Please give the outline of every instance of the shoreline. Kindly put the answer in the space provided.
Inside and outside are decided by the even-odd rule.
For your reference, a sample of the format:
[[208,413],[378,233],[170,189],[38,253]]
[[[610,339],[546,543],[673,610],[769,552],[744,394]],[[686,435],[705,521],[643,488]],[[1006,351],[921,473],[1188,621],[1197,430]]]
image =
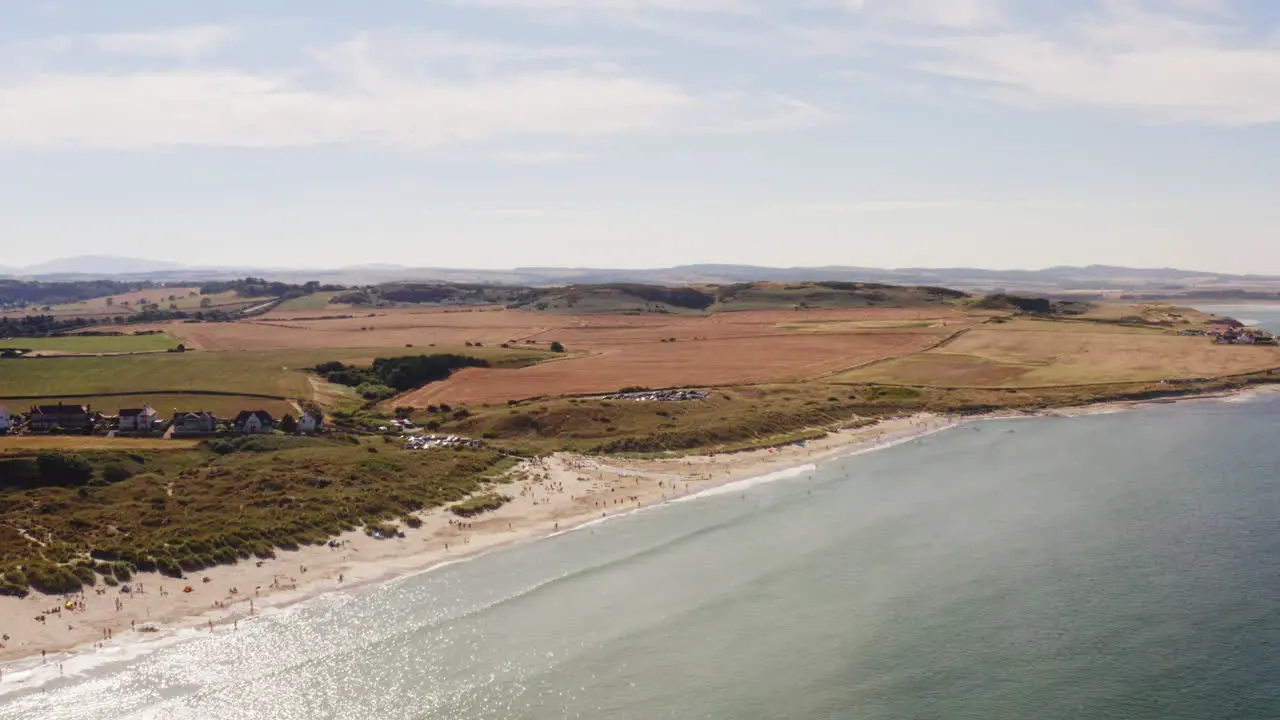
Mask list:
[[67,600],[33,593],[26,598],[0,598],[1,628],[9,637],[0,653],[0,695],[34,689],[65,674],[74,674],[104,662],[120,661],[198,632],[233,632],[241,621],[252,621],[331,593],[349,592],[431,571],[496,550],[573,531],[592,524],[673,502],[689,500],[738,482],[758,484],[809,472],[816,463],[886,449],[969,423],[988,420],[1078,416],[1119,412],[1148,405],[1229,399],[1280,392],[1280,386],[1265,386],[1157,400],[1122,401],[1043,411],[1000,411],[974,416],[942,416],[927,413],[886,419],[862,428],[841,430],[805,443],[731,453],[639,460],[559,454],[522,462],[511,474],[513,481],[490,488],[513,498],[499,510],[468,520],[439,507],[419,514],[421,528],[401,527],[405,538],[378,540],[356,530],[334,539],[340,546],[314,546],[279,552],[272,560],[251,560],[188,574],[185,579],[140,574],[129,584],[143,592],[126,593],[100,586],[83,591],[84,612],[63,610],[40,623],[33,618]]

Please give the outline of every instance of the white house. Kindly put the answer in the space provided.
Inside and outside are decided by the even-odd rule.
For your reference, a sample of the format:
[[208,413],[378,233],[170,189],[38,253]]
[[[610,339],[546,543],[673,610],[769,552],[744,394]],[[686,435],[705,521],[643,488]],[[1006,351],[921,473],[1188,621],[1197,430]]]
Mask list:
[[265,411],[243,411],[235,418],[234,425],[235,431],[244,434],[269,434],[274,432],[276,424],[271,415]]
[[149,432],[153,431],[158,420],[158,413],[148,405],[140,409],[120,409],[119,414],[119,430],[123,432]]
[[298,432],[305,434],[313,434],[319,432],[321,425],[321,420],[308,411],[301,416],[298,422]]
[[6,433],[9,431],[11,424],[11,417],[9,412],[5,407],[0,407],[0,433]]

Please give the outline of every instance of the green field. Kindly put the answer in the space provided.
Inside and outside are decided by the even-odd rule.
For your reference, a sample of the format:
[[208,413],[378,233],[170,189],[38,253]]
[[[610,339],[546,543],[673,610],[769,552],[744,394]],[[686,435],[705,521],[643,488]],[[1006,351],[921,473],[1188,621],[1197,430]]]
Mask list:
[[287,300],[277,307],[275,313],[288,313],[302,311],[311,311],[327,309],[349,307],[342,305],[332,305],[329,299],[344,293],[335,292],[317,293]]
[[91,395],[128,392],[135,393],[170,390],[198,390],[261,394],[285,397],[310,397],[310,387],[302,368],[332,353],[285,353],[169,353],[153,355],[49,358],[14,360],[0,360],[0,397],[22,396]]
[[117,336],[73,335],[57,337],[0,339],[0,349],[5,347],[72,354],[121,353],[152,352],[163,351],[175,348],[180,342],[168,334],[151,334],[149,335],[123,335]]
[[[374,358],[421,354],[404,348],[382,349],[317,349],[257,352],[196,352],[125,356],[42,358],[0,360],[0,397],[76,395],[91,398],[108,394],[129,393],[135,407],[140,399],[164,395],[166,391],[215,391],[234,394],[260,394],[292,399],[312,399],[314,387],[305,370],[327,360],[367,366]],[[458,349],[466,354],[487,359],[497,367],[517,367],[555,356],[545,352],[487,347]],[[119,400],[104,398],[93,402],[109,409],[118,404]],[[207,409],[226,408],[226,402],[209,398]],[[188,400],[178,406],[186,410]],[[163,409],[152,400],[152,407]]]

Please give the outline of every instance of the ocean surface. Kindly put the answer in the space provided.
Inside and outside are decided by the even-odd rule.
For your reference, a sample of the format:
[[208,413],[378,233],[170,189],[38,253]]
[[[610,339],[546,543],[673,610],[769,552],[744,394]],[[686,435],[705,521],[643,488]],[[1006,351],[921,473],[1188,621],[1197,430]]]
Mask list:
[[[54,720],[81,718],[281,718],[587,718],[1076,719],[1280,719],[1280,395],[1259,394],[1222,401],[1183,402],[1112,414],[971,423],[888,449],[827,462],[594,525],[380,586],[317,599],[231,631],[208,633],[66,662],[68,674],[37,691],[15,692],[0,681],[0,718]],[[1264,308],[1248,316],[1267,325],[1280,315]]]

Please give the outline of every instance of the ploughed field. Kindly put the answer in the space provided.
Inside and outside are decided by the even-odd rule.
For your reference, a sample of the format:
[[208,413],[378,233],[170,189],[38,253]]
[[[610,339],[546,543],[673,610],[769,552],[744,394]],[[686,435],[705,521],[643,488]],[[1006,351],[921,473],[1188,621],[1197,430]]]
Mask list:
[[772,382],[797,382],[913,352],[924,350],[977,320],[946,310],[856,310],[742,312],[701,317],[681,316],[588,316],[564,318],[571,321],[549,329],[531,328],[523,342],[561,342],[568,352],[563,359],[517,369],[468,368],[451,377],[395,399],[392,404],[418,406],[441,403],[497,403],[534,397],[612,392],[627,387],[719,386]]

